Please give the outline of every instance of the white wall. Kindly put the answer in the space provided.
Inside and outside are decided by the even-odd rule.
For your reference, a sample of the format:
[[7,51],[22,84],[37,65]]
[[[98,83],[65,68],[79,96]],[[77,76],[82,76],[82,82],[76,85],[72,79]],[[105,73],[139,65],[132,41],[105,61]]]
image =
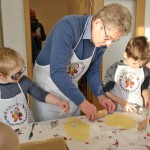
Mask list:
[[0,47],[4,46],[3,45],[3,38],[2,29],[2,25],[1,12],[1,0],[0,3]]
[[26,47],[25,38],[24,15],[24,11],[23,0],[1,0],[2,18],[3,32],[3,36],[4,46],[13,48],[14,49],[21,53],[21,54],[26,62]]
[[149,42],[150,40],[150,16],[149,18],[150,14],[149,16],[150,12],[150,0],[146,0],[146,5],[145,18],[145,36],[148,37]]

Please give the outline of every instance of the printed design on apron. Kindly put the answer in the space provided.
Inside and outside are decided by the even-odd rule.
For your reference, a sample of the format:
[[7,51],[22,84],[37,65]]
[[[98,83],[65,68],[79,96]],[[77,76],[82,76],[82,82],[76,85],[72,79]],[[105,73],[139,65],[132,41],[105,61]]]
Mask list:
[[0,120],[5,123],[9,125],[18,125],[28,123],[33,121],[33,117],[31,115],[33,114],[30,114],[30,110],[28,104],[26,100],[26,98],[19,83],[18,82],[18,86],[21,92],[19,94],[14,96],[14,97],[6,99],[3,99],[1,96],[1,90],[0,93]]
[[[27,110],[25,106],[23,105],[25,104],[19,103],[15,103],[15,104],[8,106],[4,111],[4,118],[6,122],[7,123],[11,125],[17,125],[25,123],[27,120]],[[23,112],[24,110],[24,114]]]
[[137,76],[138,74],[133,73],[135,72],[124,72],[120,75],[119,80],[119,85],[121,89],[125,92],[129,93],[130,92],[134,92],[138,89],[139,89],[141,84],[139,80],[139,77]]
[[85,66],[83,63],[79,63],[75,62],[77,63],[72,63],[67,66],[67,72],[71,78],[72,79],[76,78],[76,77],[80,76],[80,73],[81,75],[84,70]]

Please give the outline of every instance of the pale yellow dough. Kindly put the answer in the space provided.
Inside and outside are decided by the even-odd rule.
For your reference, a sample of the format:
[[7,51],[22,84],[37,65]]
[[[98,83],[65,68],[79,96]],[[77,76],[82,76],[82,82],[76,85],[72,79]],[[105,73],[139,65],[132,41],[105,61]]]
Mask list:
[[135,119],[124,114],[115,113],[115,114],[110,115],[105,117],[105,119],[104,123],[109,126],[118,127],[125,129],[130,129],[135,127],[136,125],[136,120]]
[[90,135],[89,130],[90,130],[90,126],[79,119],[75,117],[71,117],[67,119],[64,125],[64,128],[66,132],[71,138],[81,141],[85,141],[89,140]]

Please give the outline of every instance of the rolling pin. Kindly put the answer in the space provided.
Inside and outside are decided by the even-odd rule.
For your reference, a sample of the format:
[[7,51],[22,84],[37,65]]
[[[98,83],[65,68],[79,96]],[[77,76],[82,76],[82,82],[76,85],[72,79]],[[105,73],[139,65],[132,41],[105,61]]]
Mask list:
[[98,114],[96,119],[106,116],[108,113],[109,112],[105,109],[101,110],[100,111],[99,109]]

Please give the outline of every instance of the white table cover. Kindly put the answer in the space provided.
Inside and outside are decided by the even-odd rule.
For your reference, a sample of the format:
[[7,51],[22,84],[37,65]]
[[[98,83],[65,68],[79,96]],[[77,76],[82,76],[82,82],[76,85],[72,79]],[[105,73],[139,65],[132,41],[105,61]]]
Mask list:
[[[68,136],[65,131],[63,127],[65,123],[67,118],[61,119],[57,119],[58,123],[57,127],[51,128],[51,121],[39,122],[35,125],[33,133],[33,136],[31,140],[28,139],[32,124],[23,125],[17,126],[12,126],[13,129],[19,128],[20,132],[18,136],[19,136],[20,143],[30,142],[35,141],[40,141],[52,138],[53,137],[63,137],[66,141],[67,147],[68,145],[69,150],[150,150],[150,140],[146,136],[146,129],[139,131],[137,129],[137,124],[135,128],[128,130],[122,129],[118,127],[111,127],[104,124],[105,116],[104,118],[100,118],[93,122],[88,121],[85,116],[80,116],[76,118],[78,118],[89,125],[90,127],[90,139],[87,141],[78,141]],[[126,114],[136,119],[139,117],[136,113],[121,113]]]

